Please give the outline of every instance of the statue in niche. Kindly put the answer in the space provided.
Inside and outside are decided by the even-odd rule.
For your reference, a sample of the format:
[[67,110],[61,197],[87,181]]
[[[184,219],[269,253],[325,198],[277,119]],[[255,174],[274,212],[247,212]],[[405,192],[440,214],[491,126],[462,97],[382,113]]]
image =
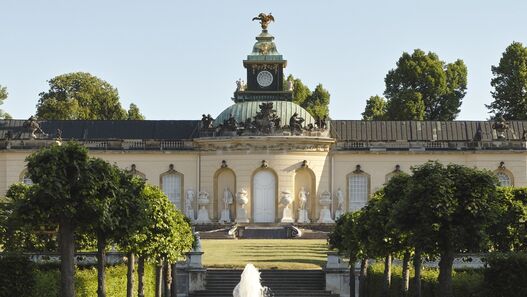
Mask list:
[[337,209],[335,213],[335,219],[337,219],[344,214],[344,202],[345,204],[344,198],[344,194],[343,192],[339,187],[336,193],[337,203]]
[[188,189],[186,193],[185,202],[185,215],[192,220],[194,220],[194,210],[192,205],[195,195],[194,191],[192,189]]
[[310,223],[310,221],[308,217],[307,209],[307,205],[309,194],[310,193],[305,190],[305,187],[301,187],[301,188],[298,195],[299,196],[298,201],[298,211],[299,215],[298,216],[297,223]]
[[226,189],[225,187],[223,194],[223,207],[221,211],[220,222],[221,223],[229,223],[231,222],[230,213],[230,206],[233,202],[233,198],[232,194],[227,187]]
[[297,112],[295,112],[291,117],[289,121],[289,125],[291,133],[294,135],[298,135],[302,134],[302,129],[303,131],[302,124],[305,120],[301,117],[300,118]]
[[213,124],[214,120],[209,113],[208,115],[203,114],[201,119],[202,129],[211,129],[213,128]]

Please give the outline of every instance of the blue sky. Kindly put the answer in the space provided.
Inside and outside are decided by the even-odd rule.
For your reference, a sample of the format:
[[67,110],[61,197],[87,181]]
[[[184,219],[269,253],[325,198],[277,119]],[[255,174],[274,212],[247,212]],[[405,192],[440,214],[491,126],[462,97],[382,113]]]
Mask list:
[[48,89],[47,80],[59,74],[77,71],[89,72],[107,81],[118,88],[123,105],[127,107],[130,102],[136,103],[148,119],[199,119],[202,113],[217,115],[232,103],[230,99],[235,88],[235,80],[245,75],[242,61],[251,50],[260,26],[250,20],[260,12],[272,12],[277,21],[268,29],[276,38],[278,50],[288,61],[287,73],[292,73],[313,89],[317,83],[322,83],[331,93],[330,113],[333,119],[359,119],[369,96],[383,93],[385,76],[404,51],[411,52],[416,48],[437,53],[446,63],[462,58],[468,66],[468,90],[458,119],[469,120],[484,119],[489,116],[484,105],[491,102],[491,65],[497,64],[505,48],[514,40],[527,44],[527,1],[453,0],[433,1],[419,0],[348,1],[332,0],[319,1],[299,0],[202,0],[182,1],[52,0],[42,1],[1,0],[0,5],[0,85],[7,86],[10,96],[2,107],[16,118],[25,118],[34,113],[39,93]]

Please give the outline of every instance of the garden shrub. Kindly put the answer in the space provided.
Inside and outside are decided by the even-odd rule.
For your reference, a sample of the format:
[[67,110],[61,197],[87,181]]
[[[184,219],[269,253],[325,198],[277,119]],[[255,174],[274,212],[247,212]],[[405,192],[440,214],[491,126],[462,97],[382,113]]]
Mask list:
[[527,253],[523,252],[523,253],[518,252],[514,253],[500,253],[490,254],[487,258],[487,269],[485,269],[484,278],[485,287],[484,287],[486,296],[499,297],[523,297],[527,296]]
[[5,255],[0,258],[0,297],[11,297],[15,296],[20,297],[31,297],[35,286],[35,265],[29,260],[27,256],[13,255]]
[[[455,296],[470,297],[482,297],[481,293],[483,280],[483,273],[481,269],[454,270],[453,277],[453,287]],[[368,278],[367,282],[368,290],[368,297],[376,297],[380,296],[383,280],[384,265],[381,263],[377,263],[370,266],[368,270]],[[438,284],[437,278],[439,274],[439,270],[434,268],[423,268],[422,273],[422,297],[439,297]],[[402,280],[402,267],[393,265],[392,268],[392,278],[390,290],[390,297],[399,297],[399,292]],[[413,268],[410,271],[410,293],[413,289],[412,284],[413,272]]]

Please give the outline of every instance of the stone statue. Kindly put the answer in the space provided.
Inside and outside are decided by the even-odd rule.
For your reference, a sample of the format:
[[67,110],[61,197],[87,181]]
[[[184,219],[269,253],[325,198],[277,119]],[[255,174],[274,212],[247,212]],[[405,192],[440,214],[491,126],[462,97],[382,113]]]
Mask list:
[[287,82],[287,90],[290,91],[294,91],[294,83],[292,79],[288,79]]
[[47,135],[41,128],[37,120],[34,116],[30,116],[30,118],[23,123],[24,127],[29,130],[31,139],[36,139],[37,137],[36,133],[41,134],[45,136],[47,136]]
[[337,209],[335,213],[335,219],[337,219],[344,214],[345,210],[344,209],[344,205],[345,201],[344,200],[344,196],[343,192],[339,187],[336,193],[337,203]]
[[254,118],[253,125],[257,131],[263,134],[270,134],[274,133],[275,129],[280,127],[280,123],[281,119],[276,114],[276,110],[273,109],[273,102],[264,102],[259,105],[260,111],[258,111]]
[[308,200],[309,192],[306,191],[304,187],[301,187],[301,190],[299,191],[298,208],[299,215],[298,216],[297,223],[310,223],[310,221],[307,214],[307,204]]
[[293,201],[293,199],[290,191],[285,190],[281,192],[281,196],[280,203],[282,204],[283,208],[283,213],[282,218],[280,222],[283,223],[293,223],[294,221],[293,216],[293,212],[291,208],[291,204]]
[[302,124],[305,120],[301,117],[299,117],[297,112],[295,112],[291,117],[289,121],[290,130],[293,135],[298,135],[302,134]]
[[499,116],[499,117],[492,125],[492,127],[495,131],[496,129],[497,137],[500,140],[506,139],[506,134],[505,134],[509,128],[509,126],[507,122],[505,120],[503,116]]
[[237,214],[236,219],[236,223],[248,223],[249,221],[247,214],[247,210],[245,207],[247,204],[249,200],[247,196],[247,192],[243,187],[236,195],[236,201],[238,204],[240,206],[236,208]]
[[231,222],[230,213],[230,206],[233,202],[233,198],[231,193],[228,188],[224,188],[223,199],[223,207],[221,211],[221,214],[219,222],[222,223],[229,223]]
[[194,198],[195,194],[193,190],[192,189],[188,189],[186,193],[185,202],[185,215],[192,220],[194,220],[194,210],[192,205]]
[[202,125],[202,129],[211,129],[213,128],[213,124],[214,120],[209,113],[208,115],[203,114],[202,117],[201,121]]
[[208,206],[210,202],[209,195],[206,191],[202,191],[200,193],[199,191],[197,202],[199,207],[198,214],[196,221],[196,223],[202,223],[200,224],[206,223],[210,223],[211,221],[210,220],[208,211],[207,206]]
[[246,84],[240,77],[236,82],[236,86],[237,86],[236,90],[237,92],[241,91],[245,91],[246,89]]
[[226,120],[224,120],[224,122],[221,127],[221,131],[236,131],[238,127],[237,121],[236,120],[232,114],[232,113],[228,116],[230,117]]
[[273,23],[275,20],[271,13],[268,14],[268,15],[264,13],[260,13],[258,16],[253,18],[252,21],[257,20],[259,20],[262,28],[263,30],[267,30],[267,28],[269,24],[272,20]]

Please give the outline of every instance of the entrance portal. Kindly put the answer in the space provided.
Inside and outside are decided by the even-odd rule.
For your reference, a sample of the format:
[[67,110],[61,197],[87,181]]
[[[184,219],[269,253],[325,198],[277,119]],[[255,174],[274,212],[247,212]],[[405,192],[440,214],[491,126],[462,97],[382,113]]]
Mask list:
[[275,223],[276,195],[276,179],[272,172],[268,170],[264,170],[256,173],[253,179],[253,201],[252,205],[253,209],[253,223]]

